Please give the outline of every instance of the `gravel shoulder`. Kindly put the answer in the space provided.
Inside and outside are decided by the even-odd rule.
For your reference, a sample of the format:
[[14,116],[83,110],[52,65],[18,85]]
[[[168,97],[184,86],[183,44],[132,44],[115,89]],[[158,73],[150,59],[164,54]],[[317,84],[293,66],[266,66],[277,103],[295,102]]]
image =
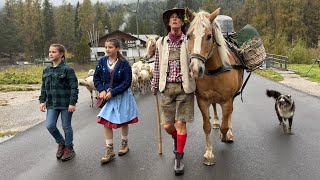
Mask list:
[[[0,106],[0,134],[5,134],[9,132],[21,132],[42,122],[46,120],[45,119],[46,113],[39,111],[39,103],[38,98],[40,94],[40,89],[35,91],[22,91],[4,92],[0,92],[0,101],[8,102],[6,106]],[[78,103],[86,101],[90,102],[90,95],[88,90],[84,86],[79,86],[79,94]]]

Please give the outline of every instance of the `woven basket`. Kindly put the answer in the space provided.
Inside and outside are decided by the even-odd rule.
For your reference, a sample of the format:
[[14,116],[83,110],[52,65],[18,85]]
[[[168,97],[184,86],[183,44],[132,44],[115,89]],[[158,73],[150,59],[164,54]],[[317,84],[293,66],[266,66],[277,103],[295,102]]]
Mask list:
[[265,49],[261,40],[261,39],[257,40],[252,40],[245,44],[241,50],[240,54],[242,55],[243,59],[243,64],[248,67],[247,72],[255,71],[254,70],[260,67],[263,63],[266,57]]

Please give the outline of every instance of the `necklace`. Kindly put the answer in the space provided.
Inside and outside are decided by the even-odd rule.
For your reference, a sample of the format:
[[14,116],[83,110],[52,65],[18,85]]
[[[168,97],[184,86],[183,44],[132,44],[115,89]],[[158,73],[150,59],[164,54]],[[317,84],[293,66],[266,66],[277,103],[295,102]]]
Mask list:
[[112,65],[116,63],[118,59],[117,58],[114,62],[110,63],[110,58],[108,61],[109,66],[114,66]]

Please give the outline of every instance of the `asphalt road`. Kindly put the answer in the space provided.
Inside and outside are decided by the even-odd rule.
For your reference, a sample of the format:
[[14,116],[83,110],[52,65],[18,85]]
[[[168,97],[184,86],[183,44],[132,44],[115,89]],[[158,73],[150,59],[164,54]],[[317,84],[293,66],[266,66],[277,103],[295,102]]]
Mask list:
[[[73,121],[75,150],[77,154],[73,160],[66,162],[57,161],[55,157],[56,144],[45,128],[44,122],[24,132],[5,142],[0,144],[0,179],[96,179],[129,180],[198,179],[204,180],[209,179],[235,179],[239,180],[258,179],[293,179],[297,180],[306,179],[320,179],[320,173],[318,165],[320,161],[320,130],[319,115],[320,99],[268,80],[253,74],[246,87],[243,94],[244,103],[238,96],[234,103],[233,123],[234,143],[230,144],[222,143],[219,138],[219,130],[212,130],[211,137],[214,145],[215,165],[211,166],[204,166],[203,160],[205,140],[202,128],[202,117],[196,105],[195,108],[195,122],[188,125],[188,137],[185,149],[185,175],[178,177],[174,177],[173,166],[172,140],[162,129],[163,149],[163,156],[158,155],[157,148],[157,132],[155,98],[152,94],[140,95],[135,95],[140,112],[139,123],[130,126],[129,141],[130,152],[123,157],[118,156],[110,163],[101,167],[100,158],[104,152],[104,140],[101,126],[95,122],[99,108],[89,108],[90,101],[78,103],[78,111],[74,114]],[[265,90],[268,88],[291,94],[296,103],[296,111],[293,123],[293,130],[295,134],[291,136],[284,134],[278,123],[274,109],[274,100],[265,96]],[[114,137],[115,152],[119,150],[120,143],[120,130],[115,130]]]

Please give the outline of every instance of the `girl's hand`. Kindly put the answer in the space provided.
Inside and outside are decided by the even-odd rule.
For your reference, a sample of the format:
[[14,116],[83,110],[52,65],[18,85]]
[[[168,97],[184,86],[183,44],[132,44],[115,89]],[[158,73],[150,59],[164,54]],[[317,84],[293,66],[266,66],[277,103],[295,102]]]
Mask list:
[[46,108],[45,103],[40,103],[39,107],[40,109],[40,111],[45,112],[46,110]]
[[99,94],[99,98],[102,99],[106,99],[106,94],[107,94],[105,90],[101,91]]
[[106,94],[106,98],[104,99],[111,99],[112,97],[112,95],[110,91]]
[[68,111],[70,112],[74,112],[76,110],[76,106],[70,105],[69,104]]

